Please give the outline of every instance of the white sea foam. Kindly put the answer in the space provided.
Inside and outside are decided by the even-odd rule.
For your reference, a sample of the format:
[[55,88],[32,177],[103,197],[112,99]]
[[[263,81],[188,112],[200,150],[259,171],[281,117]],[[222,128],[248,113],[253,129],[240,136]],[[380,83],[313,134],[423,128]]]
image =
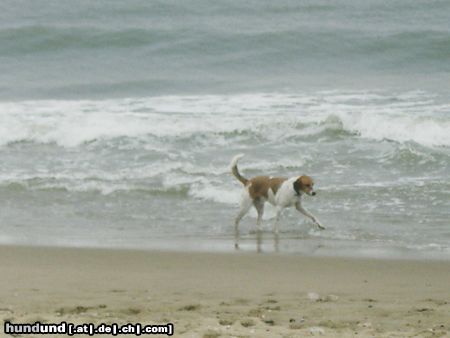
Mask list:
[[150,135],[156,137],[174,139],[203,136],[210,142],[231,142],[223,138],[231,133],[235,138],[249,133],[273,141],[298,135],[308,136],[320,133],[328,129],[342,129],[368,139],[379,140],[387,139],[399,142],[411,141],[427,146],[450,146],[450,120],[448,116],[450,105],[436,103],[433,96],[422,93],[404,93],[394,97],[377,93],[340,93],[320,92],[315,94],[263,94],[208,96],[168,96],[132,99],[122,99],[98,101],[32,101],[0,103],[0,144],[22,141],[41,143],[54,143],[68,147],[74,147],[86,142],[122,137],[143,138]]
[[393,115],[374,113],[349,113],[343,112],[338,115],[342,121],[344,129],[357,133],[363,137],[376,140],[381,140],[386,139],[399,142],[412,141],[427,146],[450,146],[450,120],[441,120],[431,117],[417,117]]
[[241,189],[224,189],[223,187],[219,187],[211,185],[193,185],[189,191],[189,195],[196,198],[203,200],[211,201],[219,203],[234,205],[238,205],[240,199],[240,195],[242,191]]

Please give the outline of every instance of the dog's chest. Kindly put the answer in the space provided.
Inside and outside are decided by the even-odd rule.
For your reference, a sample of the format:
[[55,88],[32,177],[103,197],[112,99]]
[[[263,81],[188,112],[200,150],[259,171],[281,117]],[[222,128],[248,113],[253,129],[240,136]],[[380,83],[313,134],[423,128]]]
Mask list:
[[292,187],[292,182],[289,182],[292,180],[288,180],[283,183],[280,187],[276,194],[273,195],[272,200],[273,201],[268,200],[271,204],[283,207],[289,207],[293,206],[298,202],[299,198],[299,196],[295,194],[295,193]]
[[280,191],[276,194],[275,194],[271,191],[269,191],[267,200],[271,205],[280,207],[285,208],[293,207],[299,201],[299,197],[296,195],[291,194],[288,192],[283,193]]

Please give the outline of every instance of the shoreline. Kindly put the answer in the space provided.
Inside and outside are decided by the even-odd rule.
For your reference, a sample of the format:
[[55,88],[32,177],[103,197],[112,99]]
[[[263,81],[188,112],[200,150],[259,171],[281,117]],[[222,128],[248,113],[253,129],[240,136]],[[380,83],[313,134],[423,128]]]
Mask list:
[[263,233],[262,238],[254,234],[241,237],[239,251],[234,248],[234,237],[222,238],[218,237],[204,238],[175,236],[171,238],[159,237],[147,242],[145,246],[140,243],[129,244],[107,243],[80,243],[76,244],[60,243],[53,245],[43,242],[32,244],[25,242],[20,243],[0,242],[0,247],[27,247],[55,249],[106,250],[156,252],[177,252],[213,254],[254,254],[327,258],[350,259],[418,261],[450,261],[450,252],[439,250],[423,250],[379,243],[361,242],[320,238],[281,238],[276,241],[271,233]]
[[448,282],[450,278],[450,261],[385,260],[356,258],[307,257],[298,255],[242,253],[215,253],[98,249],[52,248],[2,245],[0,249],[0,296],[2,321],[10,320],[14,323],[36,322],[59,323],[64,320],[75,323],[114,323],[137,322],[150,324],[175,323],[175,337],[279,336],[290,337],[318,335],[329,337],[341,336],[386,337],[411,335],[426,336],[444,336],[449,334],[448,317],[450,302]]

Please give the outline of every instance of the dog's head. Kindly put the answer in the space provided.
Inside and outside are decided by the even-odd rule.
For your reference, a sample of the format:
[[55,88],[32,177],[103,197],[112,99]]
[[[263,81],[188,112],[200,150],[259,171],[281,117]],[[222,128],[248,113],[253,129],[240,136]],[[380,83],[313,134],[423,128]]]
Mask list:
[[294,189],[298,195],[299,194],[304,193],[311,196],[315,196],[316,192],[314,190],[314,182],[312,178],[306,175],[301,175],[298,179],[294,181],[293,186],[294,184]]

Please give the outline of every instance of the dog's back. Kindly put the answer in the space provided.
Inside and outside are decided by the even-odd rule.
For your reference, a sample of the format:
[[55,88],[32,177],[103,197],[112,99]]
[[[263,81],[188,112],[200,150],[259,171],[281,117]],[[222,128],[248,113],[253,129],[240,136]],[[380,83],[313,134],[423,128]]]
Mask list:
[[281,177],[257,176],[249,180],[248,186],[248,190],[250,195],[252,199],[262,198],[269,199],[271,193],[275,196],[280,187],[287,178]]

